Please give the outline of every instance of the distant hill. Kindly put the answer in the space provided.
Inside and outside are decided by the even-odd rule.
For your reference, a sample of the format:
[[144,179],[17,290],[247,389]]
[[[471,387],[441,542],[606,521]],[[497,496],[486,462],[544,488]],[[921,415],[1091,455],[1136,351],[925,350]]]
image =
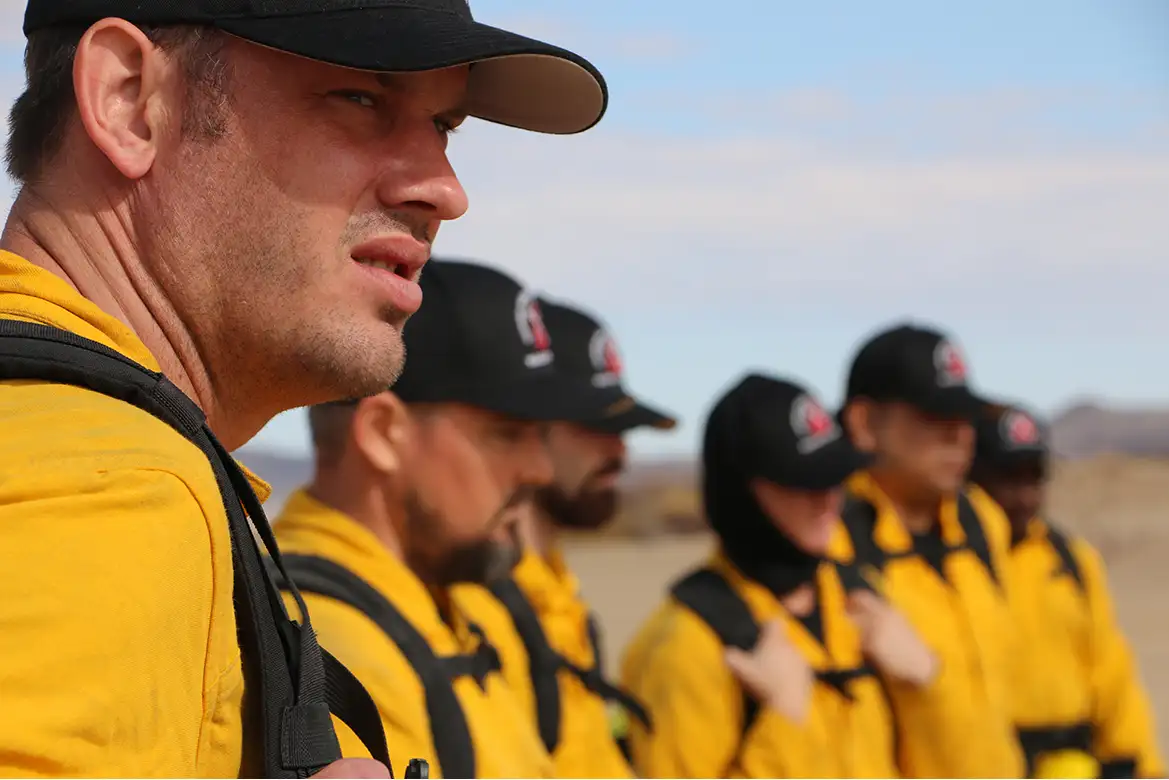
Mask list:
[[1057,455],[1064,458],[1077,459],[1108,453],[1169,458],[1169,408],[1126,409],[1108,408],[1095,402],[1081,402],[1073,405],[1056,415],[1052,422],[1052,446]]

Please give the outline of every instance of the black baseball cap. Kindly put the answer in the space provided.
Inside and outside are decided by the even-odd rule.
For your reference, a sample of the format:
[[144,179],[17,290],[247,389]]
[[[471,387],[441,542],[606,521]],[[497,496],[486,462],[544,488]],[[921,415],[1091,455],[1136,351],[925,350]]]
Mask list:
[[[838,423],[813,394],[795,382],[750,372],[725,394],[712,411],[708,426],[717,419],[719,425],[738,432],[741,456],[752,476],[762,478],[784,487],[805,490],[828,490],[842,485],[850,475],[867,465],[869,458],[855,448]],[[737,420],[718,419],[729,411]]]
[[344,67],[384,73],[424,71],[471,64],[466,110],[469,115],[497,123],[545,133],[566,134],[581,132],[597,124],[607,109],[608,93],[604,78],[589,61],[563,48],[474,21],[468,0],[28,0],[23,28],[26,35],[46,28],[86,26],[110,16],[145,25],[204,24],[269,48]]
[[629,393],[623,384],[623,364],[615,341],[609,331],[596,317],[573,305],[541,298],[544,321],[554,344],[556,370],[567,377],[590,395],[594,416],[584,426],[599,432],[621,434],[637,428],[648,427],[664,430],[672,429],[678,424],[675,417],[648,404]]
[[854,359],[848,375],[845,405],[860,397],[879,402],[901,401],[927,414],[948,419],[968,419],[975,422],[986,404],[969,386],[969,370],[963,352],[954,340],[940,330],[909,324],[902,324],[882,331],[863,344]]
[[538,421],[585,421],[594,413],[592,395],[575,382],[555,370],[551,339],[543,321],[538,296],[506,273],[479,263],[431,258],[420,277],[424,303],[402,330],[407,353],[404,371],[391,390],[406,403],[463,403],[518,419]]
[[1018,467],[1042,464],[1047,458],[1049,436],[1046,424],[1030,411],[1019,405],[1006,403],[993,403],[986,406],[976,425],[976,464],[997,470],[1011,470]]

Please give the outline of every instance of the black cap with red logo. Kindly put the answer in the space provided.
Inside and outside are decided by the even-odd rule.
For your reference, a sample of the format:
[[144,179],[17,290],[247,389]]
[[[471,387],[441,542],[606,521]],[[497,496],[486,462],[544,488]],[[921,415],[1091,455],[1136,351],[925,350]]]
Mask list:
[[881,402],[903,402],[927,414],[946,419],[977,420],[986,404],[969,386],[969,368],[963,353],[957,342],[939,330],[908,324],[902,324],[877,333],[862,346],[854,359],[847,379],[846,404],[860,398]]
[[676,418],[632,395],[624,385],[624,367],[616,342],[609,331],[597,318],[578,307],[559,301],[555,302],[545,298],[540,301],[544,319],[555,346],[555,369],[575,382],[593,397],[595,416],[583,425],[599,432],[620,434],[639,428],[673,429],[677,423]]
[[1048,453],[1048,432],[1045,424],[1038,417],[1019,405],[1001,403],[987,405],[976,427],[976,461],[978,465],[994,469],[1010,470],[1015,468],[1042,464]]
[[[835,419],[807,389],[793,382],[756,373],[746,375],[722,397],[708,417],[704,452],[725,454],[735,449],[746,473],[785,487],[804,490],[827,490],[841,485],[853,473],[866,465],[869,458],[856,450]],[[720,444],[711,437],[729,439]]]
[[585,421],[595,416],[595,403],[591,392],[555,370],[551,338],[544,323],[538,296],[506,273],[479,263],[431,258],[420,279],[424,300],[422,307],[408,320],[403,332],[407,356],[404,372],[391,390],[407,403],[463,403],[518,419],[541,421]]

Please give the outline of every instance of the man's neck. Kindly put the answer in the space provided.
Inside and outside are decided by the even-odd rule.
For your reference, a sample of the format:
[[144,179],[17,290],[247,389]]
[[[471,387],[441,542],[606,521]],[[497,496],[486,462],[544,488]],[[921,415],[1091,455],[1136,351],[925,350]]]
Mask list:
[[162,290],[143,265],[133,231],[128,198],[106,198],[103,208],[55,194],[45,196],[25,187],[18,196],[0,239],[0,246],[63,279],[87,299],[131,330],[152,354],[164,374],[202,409],[212,428],[230,451],[238,447],[255,433],[229,421],[217,400],[209,373],[188,330]]
[[873,480],[889,500],[905,528],[912,534],[924,534],[935,528],[938,522],[942,498],[929,490],[916,490],[896,474],[876,466],[870,473]]
[[538,506],[532,505],[531,511],[525,514],[519,525],[520,536],[525,549],[530,550],[545,560],[549,558],[556,546],[559,534],[555,522]]
[[399,560],[403,560],[403,545],[389,510],[389,502],[379,486],[357,473],[358,469],[342,465],[332,468],[317,468],[314,478],[307,488],[308,494],[321,503],[355,521],[373,533],[385,548]]

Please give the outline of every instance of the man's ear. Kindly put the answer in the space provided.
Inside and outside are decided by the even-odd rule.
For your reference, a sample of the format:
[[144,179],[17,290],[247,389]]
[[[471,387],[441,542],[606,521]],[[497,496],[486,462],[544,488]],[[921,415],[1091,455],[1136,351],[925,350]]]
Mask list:
[[80,40],[74,60],[73,81],[80,120],[90,139],[124,177],[135,181],[145,175],[154,163],[165,121],[177,122],[180,110],[177,67],[136,26],[122,19],[106,18],[92,25]]
[[863,398],[857,398],[848,402],[844,411],[843,420],[845,431],[850,437],[855,448],[863,452],[870,453],[876,451],[876,438],[873,425],[874,421],[875,407],[869,399]]
[[393,474],[401,468],[404,447],[409,435],[410,418],[408,408],[392,393],[387,391],[360,401],[354,413],[352,422],[354,445],[367,463],[376,471],[384,475]]

